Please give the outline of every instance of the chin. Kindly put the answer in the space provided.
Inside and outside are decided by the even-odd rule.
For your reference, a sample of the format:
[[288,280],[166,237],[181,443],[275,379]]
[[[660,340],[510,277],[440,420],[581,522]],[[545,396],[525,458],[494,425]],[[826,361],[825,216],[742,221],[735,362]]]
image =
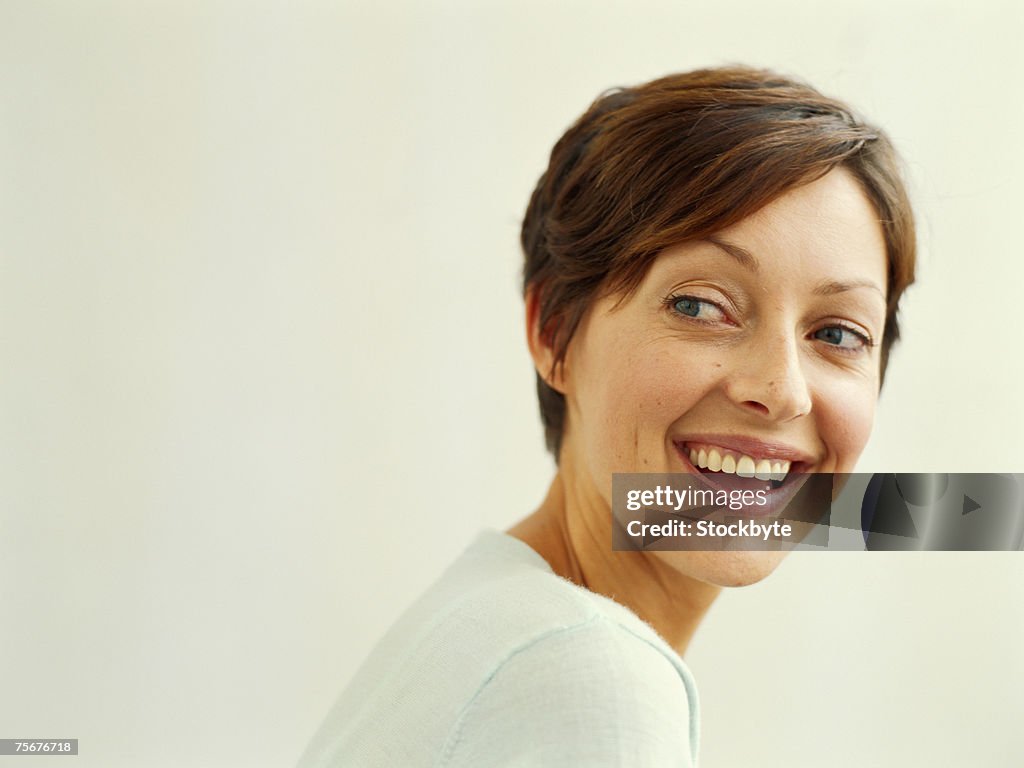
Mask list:
[[786,556],[787,552],[777,551],[709,552],[695,551],[684,552],[676,551],[660,551],[652,553],[682,575],[709,584],[721,587],[739,587],[752,585],[764,579],[774,571]]

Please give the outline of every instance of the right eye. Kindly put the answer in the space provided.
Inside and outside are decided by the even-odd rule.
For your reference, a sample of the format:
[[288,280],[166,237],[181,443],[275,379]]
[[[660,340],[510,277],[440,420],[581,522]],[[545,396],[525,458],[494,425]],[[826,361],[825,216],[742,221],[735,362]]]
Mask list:
[[668,303],[673,311],[688,318],[709,322],[719,322],[728,321],[728,317],[719,306],[712,302],[697,297],[684,295],[670,297]]

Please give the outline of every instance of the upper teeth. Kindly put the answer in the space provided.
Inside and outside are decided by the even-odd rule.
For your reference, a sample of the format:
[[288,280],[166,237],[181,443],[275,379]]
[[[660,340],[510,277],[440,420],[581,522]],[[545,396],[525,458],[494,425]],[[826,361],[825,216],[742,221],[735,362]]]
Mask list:
[[785,479],[792,463],[787,460],[771,460],[764,458],[759,459],[751,456],[717,448],[701,449],[690,449],[689,455],[691,463],[698,467],[737,475],[741,477],[781,481]]

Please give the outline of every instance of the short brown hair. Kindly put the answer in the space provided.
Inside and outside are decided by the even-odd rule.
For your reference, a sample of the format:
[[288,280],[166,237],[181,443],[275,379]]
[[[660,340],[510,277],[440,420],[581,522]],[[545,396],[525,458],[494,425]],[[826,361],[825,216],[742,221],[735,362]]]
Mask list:
[[[600,96],[557,142],[528,206],[520,235],[525,258],[523,289],[537,292],[539,329],[554,347],[554,368],[563,365],[568,345],[590,305],[601,295],[628,294],[637,287],[658,254],[667,247],[705,237],[740,221],[794,187],[818,179],[839,165],[851,171],[878,212],[888,255],[887,314],[881,346],[881,372],[883,379],[890,349],[899,336],[897,313],[900,296],[914,280],[916,241],[913,215],[894,149],[885,133],[857,118],[848,107],[805,84],[770,71],[731,66],[670,75],[636,87],[615,89]],[[537,388],[548,449],[558,458],[564,430],[565,398],[537,375]]]

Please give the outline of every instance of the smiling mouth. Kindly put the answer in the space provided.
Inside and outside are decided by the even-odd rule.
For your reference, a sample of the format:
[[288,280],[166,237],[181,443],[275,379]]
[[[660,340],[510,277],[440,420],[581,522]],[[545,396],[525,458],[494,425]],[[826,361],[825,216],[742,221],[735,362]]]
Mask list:
[[679,451],[699,473],[705,476],[726,475],[757,481],[770,483],[772,488],[779,488],[785,483],[791,472],[796,472],[806,468],[806,463],[778,457],[752,455],[709,443],[685,442],[676,444]]

